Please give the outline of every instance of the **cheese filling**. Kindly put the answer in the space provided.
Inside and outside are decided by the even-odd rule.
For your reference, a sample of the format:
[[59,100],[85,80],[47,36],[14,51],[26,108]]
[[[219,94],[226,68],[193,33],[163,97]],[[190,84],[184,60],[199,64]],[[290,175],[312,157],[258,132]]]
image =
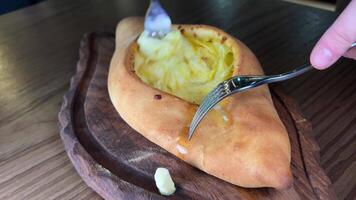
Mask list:
[[200,104],[205,96],[221,82],[231,77],[233,72],[234,56],[231,48],[219,38],[215,38],[206,34],[201,37],[195,34],[191,35],[187,34],[182,34],[179,30],[175,30],[167,34],[164,38],[158,39],[149,37],[146,32],[143,32],[138,39],[138,48],[135,53],[134,62],[134,68],[137,75],[147,84],[192,103],[196,104]]

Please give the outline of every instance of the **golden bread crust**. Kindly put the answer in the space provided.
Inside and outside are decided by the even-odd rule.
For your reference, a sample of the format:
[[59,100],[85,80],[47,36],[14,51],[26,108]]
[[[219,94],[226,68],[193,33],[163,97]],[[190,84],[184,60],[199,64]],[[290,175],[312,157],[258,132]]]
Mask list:
[[[275,109],[267,85],[245,92],[236,94],[226,99],[223,104],[231,117],[231,123],[224,125],[219,124],[213,116],[209,116],[201,122],[192,140],[187,145],[182,137],[187,135],[188,126],[197,106],[145,84],[133,71],[133,47],[137,38],[144,28],[142,18],[128,18],[121,21],[117,27],[116,34],[116,49],[110,65],[108,84],[108,88],[111,100],[120,115],[131,127],[151,141],[187,162],[207,173],[237,185],[245,187],[271,187],[282,189],[289,187],[292,182],[292,175],[290,169],[291,150],[287,132]],[[217,28],[204,25],[180,25],[180,29],[196,32],[203,35],[205,31],[213,32],[220,37],[231,46],[236,59],[234,75],[263,74],[260,64],[252,52],[241,42]],[[177,146],[183,142],[188,154],[182,154]],[[158,94],[162,98],[156,98]]]

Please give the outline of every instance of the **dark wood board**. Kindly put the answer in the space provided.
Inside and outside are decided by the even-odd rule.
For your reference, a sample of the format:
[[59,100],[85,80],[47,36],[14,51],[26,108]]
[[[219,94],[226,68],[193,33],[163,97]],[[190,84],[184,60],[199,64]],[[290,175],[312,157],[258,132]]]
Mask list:
[[[280,116],[288,131],[292,148],[292,161],[291,166],[294,177],[293,187],[287,190],[279,191],[271,188],[247,189],[233,185],[209,175],[185,163],[158,146],[150,142],[127,125],[119,116],[110,101],[107,89],[107,78],[110,60],[114,50],[114,36],[107,33],[92,33],[86,35],[82,40],[80,50],[80,57],[77,67],[77,71],[71,81],[70,89],[65,96],[59,116],[61,137],[68,155],[74,166],[86,183],[105,199],[240,199],[335,199],[335,195],[330,188],[330,181],[319,164],[319,147],[311,136],[311,125],[301,114],[297,105],[293,99],[287,96],[277,88],[272,87],[271,91],[274,102]],[[153,175],[157,167],[165,167],[169,169],[178,189],[173,196],[168,197],[160,196],[155,186]]]

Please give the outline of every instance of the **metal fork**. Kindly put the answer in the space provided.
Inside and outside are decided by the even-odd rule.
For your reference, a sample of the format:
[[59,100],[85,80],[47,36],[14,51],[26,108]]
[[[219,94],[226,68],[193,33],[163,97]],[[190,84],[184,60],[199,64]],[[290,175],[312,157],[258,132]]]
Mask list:
[[163,37],[168,33],[171,31],[172,23],[170,18],[166,11],[163,9],[158,0],[150,0],[150,5],[146,13],[144,25],[144,28],[150,37],[157,38],[159,39]]
[[[193,118],[189,128],[189,134],[188,138],[189,140],[193,137],[194,132],[201,121],[205,116],[214,106],[225,98],[235,93],[240,92],[257,87],[258,86],[265,84],[287,80],[293,78],[302,74],[314,68],[310,64],[306,64],[302,66],[289,72],[277,75],[267,76],[264,75],[260,76],[236,76],[229,79],[221,83],[206,96],[201,104],[198,109]],[[356,42],[350,46],[350,48],[356,47]]]
[[285,73],[277,75],[267,76],[236,76],[229,79],[221,83],[206,96],[201,104],[192,120],[189,130],[189,141],[194,133],[194,132],[198,125],[204,117],[216,104],[232,94],[254,88],[261,85],[276,82],[283,81],[300,75],[314,68],[310,64],[304,65],[292,71]]

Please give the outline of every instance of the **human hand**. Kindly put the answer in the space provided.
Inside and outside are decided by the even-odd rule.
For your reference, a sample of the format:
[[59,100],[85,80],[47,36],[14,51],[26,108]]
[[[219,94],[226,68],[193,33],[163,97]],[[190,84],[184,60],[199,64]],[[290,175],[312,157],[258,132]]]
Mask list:
[[332,25],[324,34],[321,38],[317,43],[312,52],[310,57],[310,61],[313,66],[318,69],[325,69],[329,67],[334,63],[342,56],[354,59],[356,60],[356,48],[348,50],[352,43],[356,41],[356,0],[352,0],[350,3]]

